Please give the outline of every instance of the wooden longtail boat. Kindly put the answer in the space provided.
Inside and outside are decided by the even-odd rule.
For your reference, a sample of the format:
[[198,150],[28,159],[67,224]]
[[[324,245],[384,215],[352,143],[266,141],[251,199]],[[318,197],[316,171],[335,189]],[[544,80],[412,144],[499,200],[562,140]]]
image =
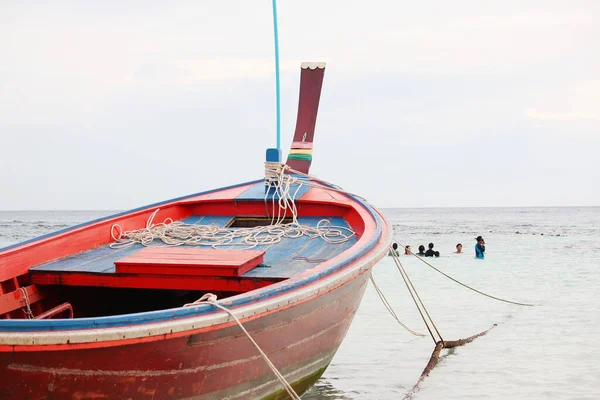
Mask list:
[[[264,179],[166,201],[103,218],[0,249],[0,399],[106,399],[283,399],[289,396],[240,327],[226,312],[208,303],[192,303],[206,293],[216,294],[219,305],[231,311],[298,394],[304,393],[323,374],[344,338],[361,301],[372,268],[388,251],[392,233],[382,215],[364,200],[307,175],[311,161],[313,137],[324,71],[323,64],[302,64],[297,125],[284,176],[294,180],[286,187],[292,202],[281,202],[282,192],[274,193],[273,183]],[[127,239],[133,230],[161,229],[175,224],[215,229],[222,233],[180,246],[167,245],[158,238],[144,244]],[[274,223],[275,238],[263,240],[266,234],[254,236],[255,243],[242,237],[228,238],[222,232],[238,232]],[[312,228],[316,234],[300,234],[295,224]],[[292,230],[281,236],[282,226]],[[350,233],[338,237],[345,227]]]

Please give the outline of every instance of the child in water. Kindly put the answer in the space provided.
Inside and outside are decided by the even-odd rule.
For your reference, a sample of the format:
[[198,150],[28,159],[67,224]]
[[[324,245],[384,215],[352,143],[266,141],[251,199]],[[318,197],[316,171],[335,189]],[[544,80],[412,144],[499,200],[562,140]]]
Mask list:
[[456,254],[462,254],[462,244],[458,243],[456,246]]
[[389,251],[388,256],[392,256],[393,255],[392,251],[394,252],[396,256],[399,256],[398,245],[398,244],[394,242],[392,245],[392,249]]

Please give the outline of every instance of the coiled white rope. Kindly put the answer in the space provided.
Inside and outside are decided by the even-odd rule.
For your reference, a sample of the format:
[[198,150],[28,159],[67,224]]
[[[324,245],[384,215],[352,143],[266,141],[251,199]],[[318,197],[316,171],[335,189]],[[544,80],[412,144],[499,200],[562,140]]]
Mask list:
[[[295,199],[302,185],[316,186],[311,183],[286,174],[286,166],[279,163],[266,163],[265,165],[265,182],[268,188],[264,200],[266,204],[270,195],[272,203],[271,225],[246,228],[229,228],[212,225],[189,224],[169,218],[160,223],[153,223],[154,219],[159,209],[155,210],[149,217],[145,228],[124,232],[120,225],[114,224],[111,228],[111,235],[114,241],[109,247],[114,248],[121,248],[128,247],[136,243],[148,246],[152,245],[155,240],[159,240],[168,246],[179,246],[183,245],[200,246],[211,246],[215,248],[221,246],[232,246],[250,249],[260,245],[271,245],[279,242],[284,238],[297,238],[303,236],[307,236],[312,239],[319,238],[329,243],[340,244],[349,240],[355,233],[352,229],[342,226],[335,226],[327,219],[320,220],[315,227],[298,223],[298,215]],[[282,223],[288,215],[292,217],[292,223]]]
[[199,299],[191,303],[185,304],[184,307],[188,307],[203,304],[210,304],[227,313],[238,325],[258,351],[266,363],[283,386],[290,397],[295,400],[301,400],[300,396],[295,391],[285,378],[271,361],[245,328],[239,319],[227,308],[217,303],[217,296],[211,293],[206,293]]

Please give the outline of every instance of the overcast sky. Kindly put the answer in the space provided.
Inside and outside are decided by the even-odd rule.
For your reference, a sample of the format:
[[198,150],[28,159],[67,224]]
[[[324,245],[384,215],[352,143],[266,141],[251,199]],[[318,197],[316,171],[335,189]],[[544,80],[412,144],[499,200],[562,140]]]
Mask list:
[[[279,2],[280,49],[282,69],[282,145],[287,151],[295,127],[300,61],[327,61],[327,65],[315,139],[313,173],[365,197],[380,207],[600,205],[600,1],[380,1],[288,0]],[[260,178],[263,173],[264,150],[275,145],[275,101],[271,2],[267,0],[193,1],[51,1],[6,1],[0,3],[0,209],[127,209],[182,195]]]

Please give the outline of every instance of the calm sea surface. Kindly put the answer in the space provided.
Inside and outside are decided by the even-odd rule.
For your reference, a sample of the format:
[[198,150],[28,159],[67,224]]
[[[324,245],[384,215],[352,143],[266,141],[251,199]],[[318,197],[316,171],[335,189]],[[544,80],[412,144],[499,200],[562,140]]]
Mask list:
[[[441,361],[424,382],[413,399],[598,399],[600,394],[600,207],[579,208],[384,209],[400,244],[411,244],[413,250],[432,241],[442,257],[429,260],[437,267],[457,279],[491,295],[520,302],[535,303],[536,307],[523,307],[499,302],[470,291],[445,278],[414,257],[400,256],[402,261],[444,339],[453,340],[470,336],[499,324],[486,335],[465,346],[442,352]],[[410,390],[428,361],[434,346],[431,337],[415,337],[404,330],[386,311],[370,285],[349,333],[325,375],[303,399],[400,399]],[[66,211],[0,212],[0,247],[108,214],[102,211]],[[374,268],[374,277],[403,322],[416,331],[427,332],[392,260],[387,257]],[[473,257],[474,238],[480,234],[486,239],[486,260],[478,260]],[[465,254],[453,254],[458,242],[464,245]]]

